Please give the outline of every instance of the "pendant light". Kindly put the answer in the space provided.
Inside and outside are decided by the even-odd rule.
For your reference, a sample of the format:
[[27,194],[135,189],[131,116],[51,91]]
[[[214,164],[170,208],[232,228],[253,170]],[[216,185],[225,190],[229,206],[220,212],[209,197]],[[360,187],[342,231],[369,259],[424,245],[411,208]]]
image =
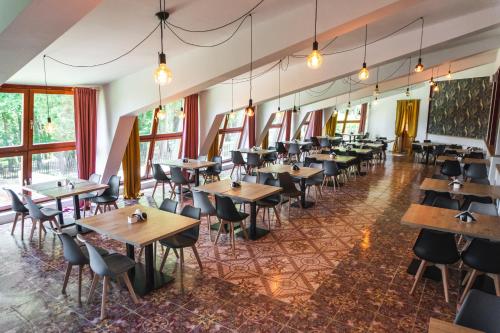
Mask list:
[[278,106],[277,111],[280,112],[281,108],[280,109],[281,103],[280,105],[281,91],[281,62],[282,60],[279,61],[278,70]]
[[158,120],[163,120],[166,116],[166,111],[163,109],[162,104],[161,86],[162,85],[158,85],[159,95],[159,102],[158,111],[156,112],[156,116]]
[[336,96],[335,99],[335,103],[333,113],[334,116],[337,116],[338,114],[337,106],[337,102],[338,96]]
[[185,115],[183,107],[181,106],[180,110],[178,114],[178,118],[183,119],[185,118]]
[[411,67],[411,56],[409,59],[409,66],[407,82],[407,86],[406,91],[405,93],[406,97],[410,97],[410,83]]
[[366,59],[367,41],[367,25],[365,25],[365,34],[364,53],[364,58],[362,68],[359,72],[358,75],[358,79],[363,81],[369,78],[369,72],[366,65]]
[[255,107],[253,106],[252,95],[252,83],[253,61],[253,21],[252,14],[250,14],[250,66],[250,70],[249,91],[249,103],[245,110],[246,116],[250,117],[254,116],[255,112]]
[[234,79],[231,79],[231,109],[229,114],[229,118],[233,119],[235,115],[234,110]]
[[376,84],[373,94],[376,99],[378,97],[380,93],[379,86],[379,67],[377,67],[376,78]]
[[431,78],[429,82],[429,86],[432,87],[434,87],[435,83],[434,79],[433,78],[433,67],[432,69]]
[[446,77],[449,81],[450,80],[452,79],[451,64],[450,62],[449,67],[449,69],[447,74]]
[[419,52],[419,56],[417,65],[415,67],[415,72],[421,72],[424,70],[424,66],[422,63],[421,55],[422,47],[423,36],[424,26],[424,19],[422,16],[421,19],[422,24],[421,29],[420,43]]
[[296,94],[294,94],[294,105],[292,111],[293,113],[297,113],[298,112],[296,106]]
[[316,39],[317,31],[317,16],[318,4],[318,0],[315,0],[315,7],[314,28],[314,40],[313,44],[312,51],[308,56],[307,59],[307,63],[308,67],[312,69],[316,69],[320,67],[321,66],[323,61],[323,57],[318,47],[318,43]]
[[44,54],[43,59],[44,80],[45,82],[45,95],[46,99],[47,115],[47,121],[44,127],[44,129],[47,134],[51,134],[55,132],[55,127],[53,123],[52,122],[50,115],[50,110],[48,94],[47,74],[46,69],[46,57]]
[[349,90],[348,99],[347,109],[346,111],[348,115],[349,111],[349,110],[351,106],[351,95],[352,83],[350,75],[349,77]]
[[301,93],[299,90],[298,95],[298,110],[300,113],[301,109]]
[[378,96],[375,96],[373,103],[373,105],[378,105]]
[[[435,93],[439,92],[440,89],[437,82],[435,81],[434,80],[433,91],[433,92],[437,92]],[[436,77],[439,77],[439,66],[438,66],[436,74]]]
[[160,0],[160,12],[156,13],[156,15],[160,21],[161,50],[162,51],[158,54],[159,60],[159,64],[154,73],[154,77],[156,84],[163,85],[169,84],[172,80],[173,76],[171,71],[166,64],[166,56],[164,52],[163,39],[163,27],[169,17],[169,13],[165,11],[165,4],[163,0],[163,8],[162,5],[162,0]]

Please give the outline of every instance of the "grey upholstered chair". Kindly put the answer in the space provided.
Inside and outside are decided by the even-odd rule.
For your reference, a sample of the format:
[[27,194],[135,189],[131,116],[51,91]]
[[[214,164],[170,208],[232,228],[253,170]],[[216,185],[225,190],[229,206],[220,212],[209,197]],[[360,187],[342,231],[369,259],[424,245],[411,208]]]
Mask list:
[[117,199],[118,201],[119,195],[120,177],[116,176],[117,175],[112,175],[107,182],[109,187],[105,190],[101,194],[90,199],[94,203],[96,204],[96,208],[93,215],[97,214],[97,210],[102,213],[108,211],[106,210],[111,210],[112,205],[115,209],[119,209],[116,203]]
[[162,199],[165,199],[165,184],[169,185],[172,192],[170,197],[172,197],[173,193],[173,188],[170,179],[163,170],[160,164],[155,163],[152,166],[153,179],[155,179],[155,183],[152,195],[153,198],[157,187],[159,183],[162,185]]
[[500,312],[500,297],[477,290],[471,290],[467,296],[458,313],[456,316],[454,323],[463,326],[483,332],[500,332],[500,322],[498,319],[498,315]]
[[183,198],[184,190],[183,186],[187,186],[189,190],[190,191],[191,191],[191,187],[188,178],[187,180],[184,176],[180,167],[170,167],[171,181],[173,184],[174,194],[175,192],[175,188],[178,187],[179,191],[179,202],[182,207],[183,202]]
[[[83,216],[85,219],[87,209],[90,203],[90,200],[98,195],[98,192],[91,192],[87,193],[84,193],[79,195],[79,199],[83,201],[84,202],[83,209]],[[97,184],[99,184],[101,180],[101,175],[100,175],[96,173],[92,173],[87,181]]]
[[39,226],[39,232],[38,245],[41,249],[42,241],[42,230],[44,230],[43,223],[48,221],[53,229],[60,231],[60,227],[59,223],[55,217],[62,213],[62,212],[58,210],[50,208],[41,208],[36,204],[33,201],[30,196],[24,195],[24,197],[27,203],[27,207],[29,211],[29,215],[33,222],[33,224],[30,236],[30,241],[32,240],[36,226],[37,222]]
[[201,209],[201,215],[207,217],[207,225],[210,241],[212,241],[211,230],[211,216],[217,216],[216,210],[214,206],[210,200],[208,194],[204,192],[197,191],[193,191],[193,203],[194,207]]
[[14,213],[15,211],[15,216],[11,232],[11,235],[13,235],[17,224],[18,218],[21,217],[21,240],[25,239],[24,238],[24,225],[25,217],[29,215],[29,211],[27,207],[23,204],[17,195],[13,190],[6,188],[4,188],[11,200],[11,209]]

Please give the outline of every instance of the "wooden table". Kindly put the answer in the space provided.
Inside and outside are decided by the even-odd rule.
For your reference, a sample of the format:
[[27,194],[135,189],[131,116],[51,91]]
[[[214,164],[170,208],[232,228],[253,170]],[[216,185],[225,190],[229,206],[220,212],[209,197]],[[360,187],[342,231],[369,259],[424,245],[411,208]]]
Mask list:
[[[301,201],[301,207],[306,208],[313,207],[314,203],[306,200],[306,179],[311,177],[323,171],[322,169],[313,168],[307,167],[302,167],[298,170],[293,170],[291,165],[275,164],[263,168],[257,169],[257,173],[275,173],[273,174],[288,172],[293,177],[300,179]],[[297,204],[295,203],[292,205],[297,206]]]
[[[365,149],[357,148],[353,148],[349,150],[355,152],[358,154],[368,154],[372,152],[372,149]],[[346,148],[342,147],[335,147],[332,149],[338,150],[342,152],[347,152],[348,150]]]
[[[62,211],[62,199],[66,197],[73,197],[74,213],[75,219],[77,220],[81,218],[79,196],[80,194],[94,192],[105,189],[109,187],[107,184],[99,184],[91,182],[87,180],[79,179],[68,179],[74,184],[74,188],[70,188],[69,186],[57,186],[58,182],[64,183],[65,180],[62,180],[39,183],[23,186],[23,190],[34,192],[39,194],[56,200],[57,209],[61,212],[58,217],[59,223],[62,228],[74,225],[74,223],[64,223],[64,219]],[[79,232],[82,232],[82,228],[78,226],[77,228]]]
[[216,165],[216,162],[206,161],[201,161],[192,159],[188,159],[188,161],[187,162],[183,162],[182,158],[177,160],[172,160],[161,163],[167,166],[170,166],[179,167],[183,169],[190,170],[194,170],[195,174],[195,186],[199,186],[200,182],[200,169]]
[[494,199],[500,198],[500,186],[496,186],[480,184],[465,182],[459,189],[455,189],[449,185],[450,181],[446,180],[439,179],[425,178],[420,187],[421,190],[430,190],[440,192],[447,192],[451,194],[470,195],[485,197],[490,197]]
[[311,145],[312,145],[312,142],[300,141],[285,141],[282,143],[287,144],[296,144],[300,146]]
[[231,188],[232,180],[229,179],[207,184],[193,188],[193,190],[199,191],[215,195],[221,195],[239,199],[250,204],[250,226],[248,234],[253,241],[269,233],[269,230],[258,228],[256,222],[257,218],[257,207],[256,202],[259,200],[282,191],[281,187],[271,186],[262,184],[240,181],[241,187],[237,188]]
[[459,211],[417,204],[411,204],[401,220],[401,224],[419,228],[423,228],[459,234],[476,238],[483,238],[495,241],[500,241],[500,217],[484,215],[473,213],[477,220],[471,223],[462,222],[455,218]]
[[357,158],[353,156],[348,156],[336,155],[335,158],[332,158],[331,155],[327,154],[312,154],[308,157],[315,159],[319,161],[334,161],[339,164],[347,164],[355,160]]
[[[463,158],[460,162],[463,164],[480,164],[489,165],[490,163],[489,159],[468,158]],[[447,156],[441,155],[437,157],[436,161],[439,162],[443,162],[447,160],[459,160],[454,156]]]
[[[134,281],[134,288],[137,293],[142,296],[159,287],[173,280],[173,278],[155,270],[154,265],[153,246],[154,242],[199,225],[200,221],[180,215],[163,211],[155,208],[139,205],[132,205],[76,221],[77,224],[118,241],[126,243],[127,253],[128,257],[134,260],[134,247],[144,247],[145,251],[145,264],[143,268],[139,263],[131,274],[131,280]],[[128,224],[127,219],[137,208],[147,214],[147,220],[143,222]]]
[[429,324],[428,333],[480,333],[483,331],[480,331],[462,326],[458,325],[431,317],[430,320]]
[[253,150],[250,148],[241,148],[236,151],[238,151],[245,154],[252,153],[260,155],[265,155],[271,153],[276,152],[276,150],[262,149]]

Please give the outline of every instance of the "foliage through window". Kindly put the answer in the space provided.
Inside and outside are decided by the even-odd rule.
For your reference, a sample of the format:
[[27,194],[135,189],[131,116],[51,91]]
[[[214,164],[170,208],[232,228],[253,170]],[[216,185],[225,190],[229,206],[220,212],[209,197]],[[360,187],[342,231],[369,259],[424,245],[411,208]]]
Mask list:
[[359,130],[359,128],[361,117],[361,105],[357,105],[352,107],[347,113],[347,109],[343,109],[338,112],[336,128],[336,133],[348,134],[352,133],[357,134]]
[[224,162],[229,162],[231,157],[231,151],[240,148],[243,131],[246,118],[244,110],[239,110],[226,114],[219,129],[219,148],[220,154]]
[[5,147],[13,147],[22,145],[23,124],[24,96],[22,93],[12,93],[0,92],[0,148]]
[[48,94],[48,103],[51,121],[54,125],[56,129],[53,133],[49,133],[44,129],[49,115],[47,107],[47,95],[43,93],[34,93],[33,112],[34,112],[33,131],[33,144],[40,144],[64,142],[70,142],[75,141],[75,126],[74,103],[72,94]]

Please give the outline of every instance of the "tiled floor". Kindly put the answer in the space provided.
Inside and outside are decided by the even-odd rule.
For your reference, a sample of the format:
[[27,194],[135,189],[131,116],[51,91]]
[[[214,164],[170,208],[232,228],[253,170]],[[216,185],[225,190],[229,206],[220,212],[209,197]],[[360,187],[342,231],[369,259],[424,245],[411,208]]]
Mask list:
[[[170,285],[143,298],[137,306],[132,303],[127,293],[117,286],[113,286],[109,304],[109,318],[99,323],[99,295],[90,304],[79,308],[76,303],[76,275],[71,276],[67,297],[60,294],[65,267],[59,241],[48,234],[40,251],[34,242],[20,241],[19,232],[10,236],[10,224],[0,227],[0,331],[67,332],[91,331],[120,332],[204,332],[208,331],[269,332],[426,332],[430,316],[453,320],[458,296],[458,272],[451,271],[451,304],[445,304],[441,283],[424,279],[413,296],[408,294],[413,279],[405,271],[413,256],[411,250],[417,231],[400,225],[400,218],[410,203],[419,200],[418,184],[428,171],[424,166],[389,159],[384,166],[377,166],[366,176],[353,180],[336,192],[326,189],[314,208],[306,210],[292,209],[290,219],[284,208],[281,227],[273,220],[273,231],[266,237],[255,242],[239,239],[235,254],[230,250],[226,236],[215,248],[209,241],[205,219],[203,219],[198,247],[204,268],[201,274],[192,253],[187,249],[187,270],[185,274],[185,294],[180,293],[179,278]],[[93,234],[90,238],[102,246],[125,253],[125,245]],[[89,274],[84,274],[84,300],[90,284]],[[176,265],[173,255],[166,268],[170,273]],[[147,195],[140,202],[154,205],[152,198]]]

